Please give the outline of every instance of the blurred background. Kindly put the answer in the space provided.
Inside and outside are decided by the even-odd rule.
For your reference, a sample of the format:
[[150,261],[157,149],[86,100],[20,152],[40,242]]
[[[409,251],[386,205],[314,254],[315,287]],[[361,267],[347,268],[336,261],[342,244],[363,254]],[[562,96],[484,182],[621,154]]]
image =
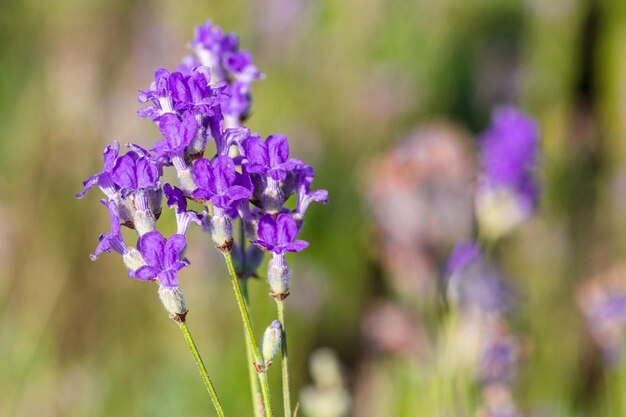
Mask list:
[[[242,48],[250,50],[267,79],[253,84],[254,106],[248,126],[262,135],[287,133],[293,155],[316,167],[316,188],[329,189],[330,205],[312,207],[302,234],[312,247],[290,259],[294,273],[292,294],[287,300],[293,392],[304,404],[300,414],[312,417],[355,416],[434,416],[420,402],[421,362],[435,348],[429,324],[437,321],[437,276],[455,242],[473,236],[471,184],[475,183],[478,156],[475,136],[488,126],[491,110],[500,103],[513,103],[537,119],[541,132],[541,199],[538,213],[497,244],[494,255],[518,294],[517,307],[509,321],[523,352],[512,395],[524,414],[552,416],[605,416],[611,380],[578,306],[580,287],[591,277],[601,280],[626,254],[626,4],[621,0],[440,0],[281,0],[224,2],[119,0],[0,1],[0,416],[212,416],[210,404],[182,338],[159,304],[154,287],[129,279],[118,256],[106,255],[94,264],[89,258],[109,220],[94,191],[84,200],[74,200],[83,180],[101,168],[101,149],[113,140],[150,146],[159,136],[156,126],[137,116],[137,89],[147,88],[157,67],[174,68],[188,50],[194,27],[208,19],[240,35]],[[226,270],[208,237],[195,229],[188,235],[191,266],[180,275],[190,311],[188,321],[229,416],[251,415],[243,337]],[[251,284],[253,318],[258,336],[276,314],[263,279]],[[279,366],[270,368],[276,413],[280,413]],[[175,232],[174,214],[168,213],[158,222],[168,234]]]

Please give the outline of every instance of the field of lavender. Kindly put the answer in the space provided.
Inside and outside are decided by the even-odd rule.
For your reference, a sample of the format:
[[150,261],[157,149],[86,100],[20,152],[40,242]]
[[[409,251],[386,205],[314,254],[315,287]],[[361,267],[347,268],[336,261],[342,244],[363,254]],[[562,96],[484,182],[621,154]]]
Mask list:
[[626,417],[626,3],[622,0],[440,0],[234,0],[229,2],[113,0],[0,1],[0,417],[188,416],[425,417]]

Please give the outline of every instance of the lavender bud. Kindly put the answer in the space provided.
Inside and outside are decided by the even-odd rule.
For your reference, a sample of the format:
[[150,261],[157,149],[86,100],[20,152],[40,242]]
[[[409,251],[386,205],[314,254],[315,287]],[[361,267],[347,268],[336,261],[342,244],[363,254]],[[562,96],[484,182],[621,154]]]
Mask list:
[[175,319],[177,318],[184,321],[184,318],[188,311],[185,304],[185,300],[182,291],[179,287],[170,287],[159,285],[158,293],[161,301],[165,309],[169,312],[171,317]]
[[284,299],[289,295],[291,276],[291,272],[289,267],[286,262],[284,254],[274,254],[268,264],[268,281],[270,288],[270,295],[280,300]]
[[134,272],[135,271],[146,264],[140,252],[135,248],[129,246],[129,250],[123,255],[123,261],[125,266],[130,270]]
[[280,322],[278,320],[274,320],[266,329],[263,336],[262,343],[262,354],[265,366],[269,366],[274,357],[277,355],[281,348],[282,344],[282,330]]
[[231,249],[233,242],[233,230],[232,221],[229,215],[222,208],[215,207],[214,215],[210,221],[210,231],[212,238],[218,249],[224,252]]

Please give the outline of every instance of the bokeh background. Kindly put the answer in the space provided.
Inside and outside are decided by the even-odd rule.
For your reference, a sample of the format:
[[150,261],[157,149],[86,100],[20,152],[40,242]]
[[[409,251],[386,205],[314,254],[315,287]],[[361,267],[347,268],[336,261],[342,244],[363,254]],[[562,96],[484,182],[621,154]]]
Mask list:
[[[149,145],[159,137],[155,126],[135,115],[137,90],[149,86],[154,68],[173,68],[187,52],[194,26],[208,19],[240,35],[242,47],[251,51],[267,79],[254,84],[254,108],[248,126],[261,134],[286,133],[294,154],[316,168],[316,187],[329,189],[330,205],[311,207],[303,234],[312,247],[291,258],[295,277],[287,309],[294,396],[312,382],[307,360],[318,347],[330,347],[342,365],[353,416],[428,416],[412,401],[415,375],[407,375],[406,351],[420,351],[425,286],[455,242],[436,238],[436,250],[396,258],[384,241],[385,221],[447,225],[461,239],[471,234],[471,208],[443,199],[445,219],[432,218],[433,196],[416,186],[416,207],[386,202],[385,186],[378,183],[389,151],[414,135],[451,136],[458,151],[450,163],[433,163],[418,175],[434,178],[447,169],[473,173],[476,158],[475,135],[486,128],[493,106],[513,102],[539,120],[543,153],[539,170],[543,190],[539,212],[498,245],[497,256],[519,293],[519,307],[512,322],[525,348],[514,396],[522,409],[537,416],[605,416],[602,360],[584,325],[576,300],[580,283],[607,270],[626,255],[626,2],[619,0],[438,0],[288,0],[204,2],[117,0],[0,1],[0,416],[210,416],[210,404],[182,338],[159,304],[154,287],[128,279],[118,256],[107,255],[94,264],[89,258],[109,218],[95,191],[83,200],[74,200],[83,180],[101,167],[101,149],[113,140]],[[194,229],[189,235],[191,265],[181,277],[190,310],[189,323],[229,415],[250,415],[243,337],[226,270],[207,236]],[[274,318],[273,303],[266,295],[266,284],[261,280],[251,283],[253,317],[257,334]],[[159,223],[168,234],[176,229],[170,212]],[[279,367],[272,367],[270,375],[278,395]],[[389,342],[380,349],[372,345],[381,337]]]

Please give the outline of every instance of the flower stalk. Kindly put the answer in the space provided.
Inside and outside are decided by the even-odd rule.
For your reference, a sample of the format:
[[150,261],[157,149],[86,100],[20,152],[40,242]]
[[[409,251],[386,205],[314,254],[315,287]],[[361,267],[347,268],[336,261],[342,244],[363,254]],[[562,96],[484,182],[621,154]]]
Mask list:
[[224,412],[214,387],[201,357],[185,321],[182,320],[177,322],[187,344],[193,356],[203,381],[210,396],[214,407],[218,416],[224,417]]
[[230,251],[222,253],[223,254],[235,293],[243,324],[247,343],[252,353],[255,368],[257,370],[266,417],[272,417],[271,399],[266,370],[263,366],[263,360],[261,356],[255,340],[251,322],[241,287],[234,268]]
[[281,325],[283,334],[282,340],[281,353],[282,351],[281,366],[282,392],[283,400],[284,417],[292,417],[290,393],[290,383],[288,359],[287,339],[287,335],[285,323],[284,308],[284,301],[282,300],[275,299],[279,321]]

